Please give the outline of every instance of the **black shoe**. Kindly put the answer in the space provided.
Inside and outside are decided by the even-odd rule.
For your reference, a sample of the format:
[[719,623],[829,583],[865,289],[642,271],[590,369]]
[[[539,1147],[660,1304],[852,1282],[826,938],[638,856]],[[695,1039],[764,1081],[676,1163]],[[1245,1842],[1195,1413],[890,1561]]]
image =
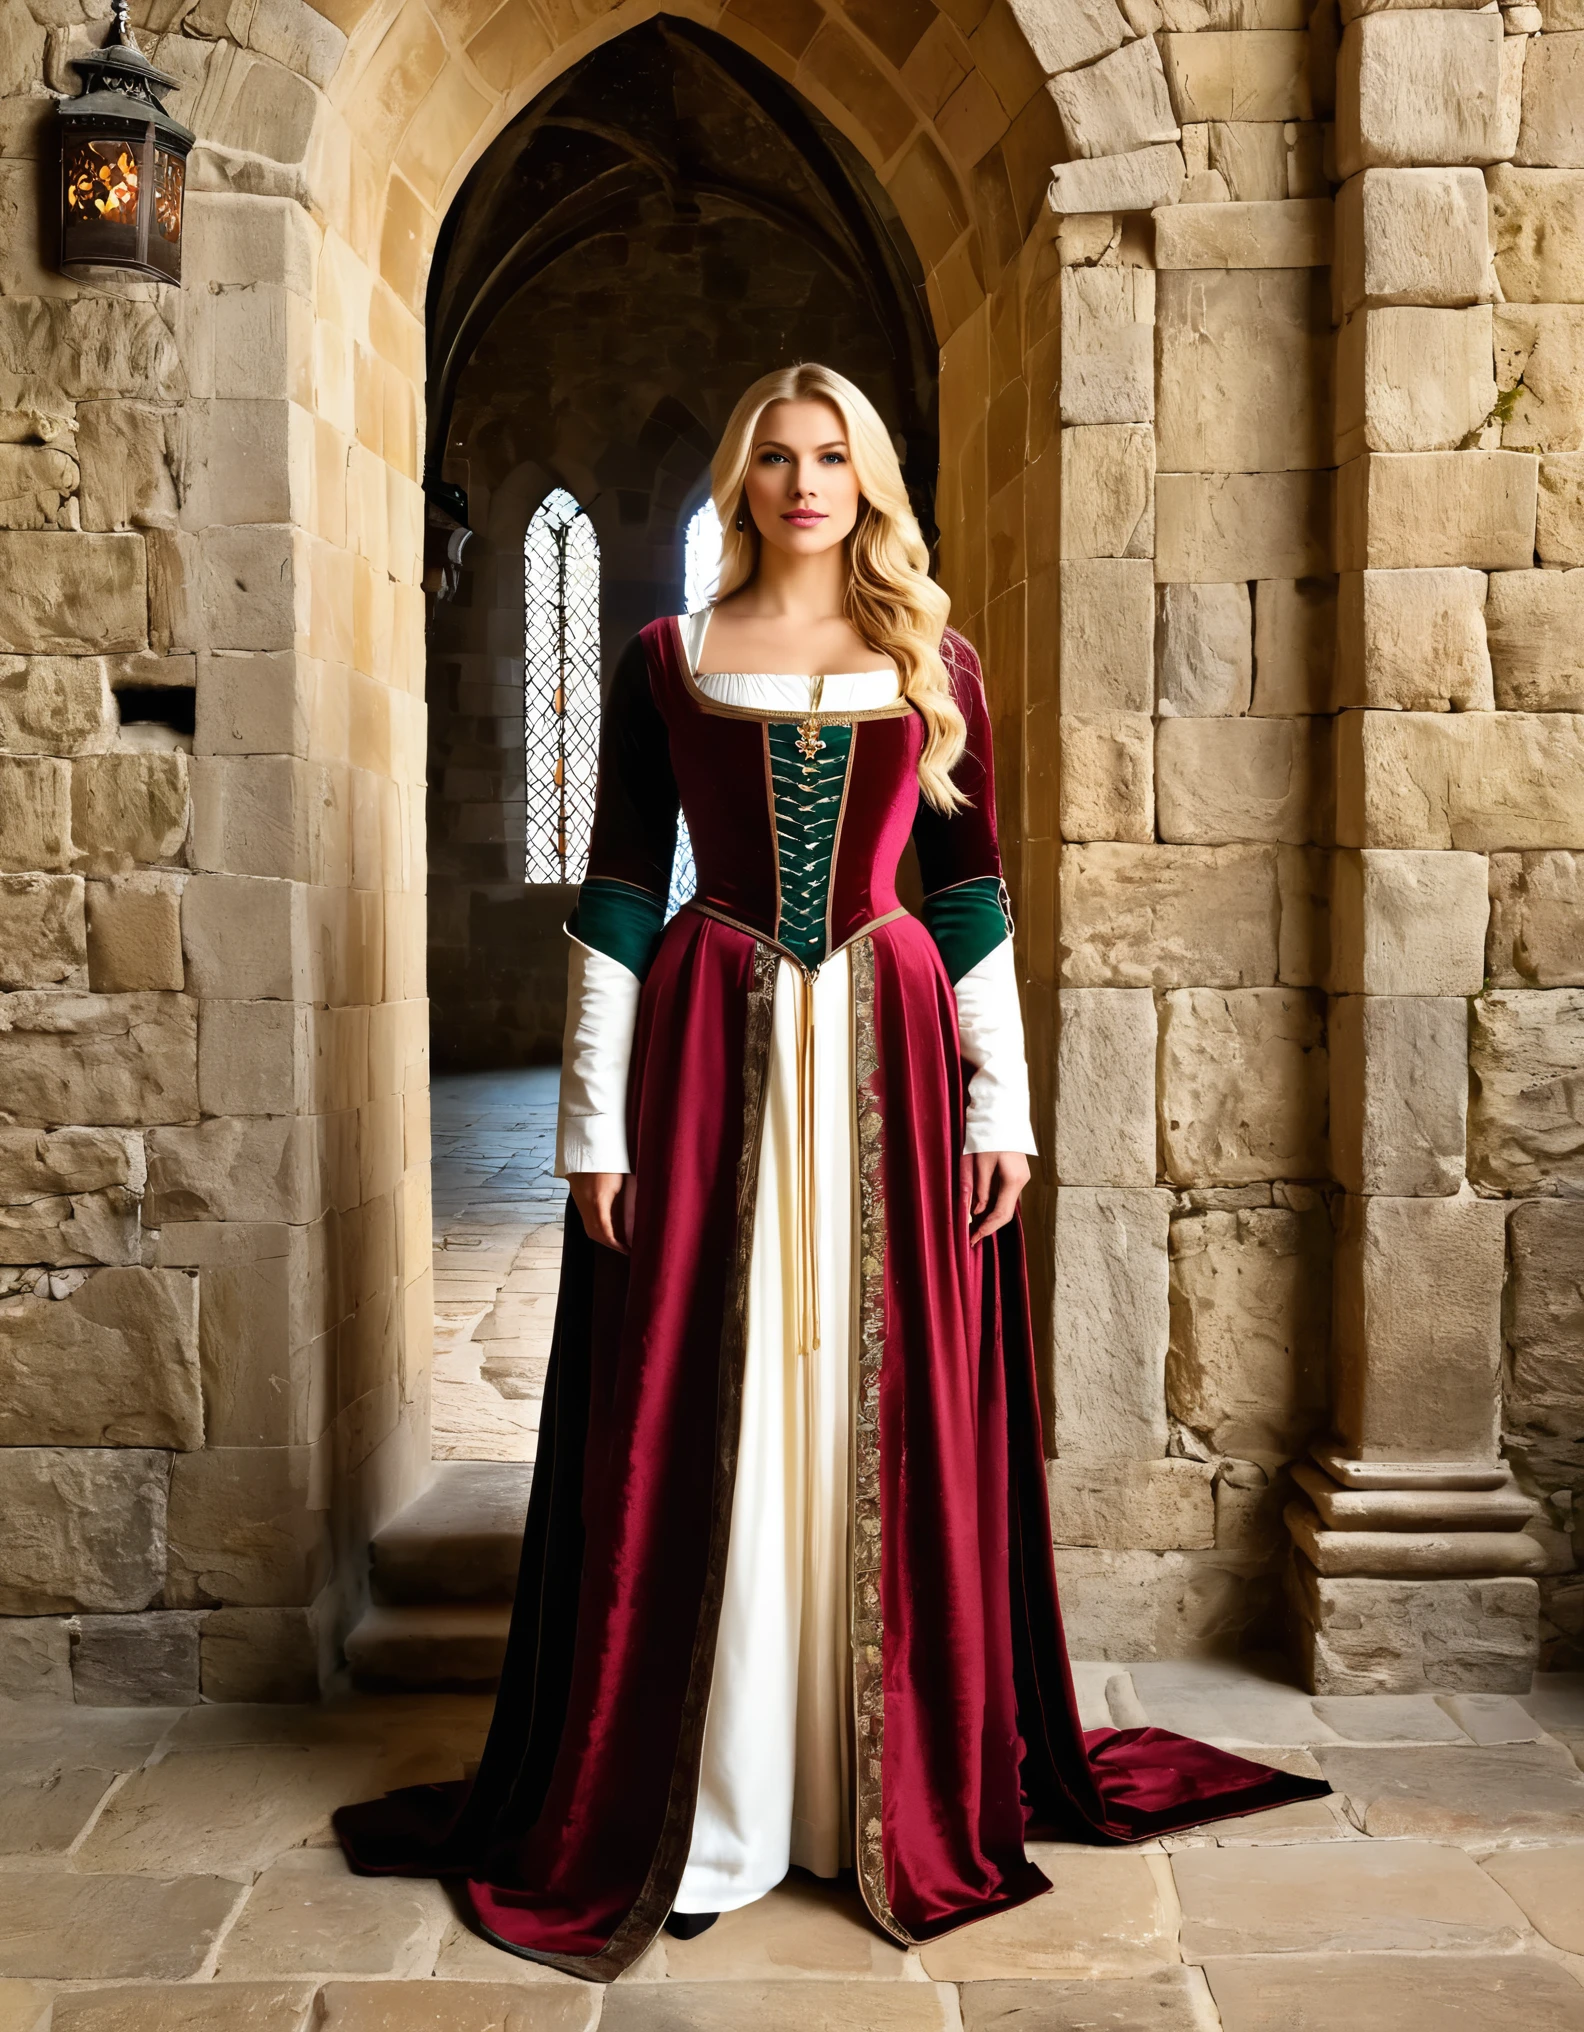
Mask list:
[[673,1911],[664,1922],[664,1930],[674,1937],[685,1940],[696,1938],[714,1925],[719,1917],[719,1913],[682,1913]]

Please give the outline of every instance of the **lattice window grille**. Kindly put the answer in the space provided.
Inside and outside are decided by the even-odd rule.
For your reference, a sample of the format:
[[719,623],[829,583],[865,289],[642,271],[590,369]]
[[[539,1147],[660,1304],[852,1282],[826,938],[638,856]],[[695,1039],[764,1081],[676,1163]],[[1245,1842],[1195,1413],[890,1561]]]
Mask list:
[[530,521],[525,540],[526,882],[576,885],[585,875],[594,810],[600,713],[600,562],[598,541],[588,516],[570,494],[558,487],[548,495]]
[[[706,499],[693,514],[686,527],[684,542],[684,609],[691,614],[708,604],[714,596],[718,583],[721,560],[721,529],[712,501]],[[677,842],[666,912],[668,918],[694,895],[698,881],[692,846],[685,822],[679,817]]]

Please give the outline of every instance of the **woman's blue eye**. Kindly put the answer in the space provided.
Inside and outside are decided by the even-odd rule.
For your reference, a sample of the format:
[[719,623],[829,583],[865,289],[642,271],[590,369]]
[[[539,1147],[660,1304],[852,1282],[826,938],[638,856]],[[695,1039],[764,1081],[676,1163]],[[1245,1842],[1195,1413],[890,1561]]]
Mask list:
[[830,452],[822,455],[822,462],[837,464],[846,464],[846,456],[838,452]]
[[768,464],[779,462],[786,463],[785,455],[775,451],[766,451],[761,456],[761,463]]

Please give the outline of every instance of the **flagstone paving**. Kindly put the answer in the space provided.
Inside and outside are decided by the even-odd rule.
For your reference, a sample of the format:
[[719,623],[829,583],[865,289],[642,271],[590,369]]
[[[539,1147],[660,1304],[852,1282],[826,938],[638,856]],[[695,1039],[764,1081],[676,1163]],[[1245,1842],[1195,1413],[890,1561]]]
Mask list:
[[796,1872],[772,1895],[687,1943],[662,1935],[622,1980],[604,1990],[502,1952],[469,1930],[455,1891],[432,1882],[353,1878],[328,1826],[335,1805],[394,1785],[458,1778],[478,1758],[491,1703],[470,1695],[345,1698],[314,1708],[215,1706],[174,1711],[0,1705],[0,2032],[848,2032],[1426,2032],[1584,2032],[1584,1778],[1567,1745],[1584,1742],[1584,1675],[1549,1675],[1523,1700],[1399,1697],[1312,1700],[1283,1680],[1277,1660],[1136,1666],[1080,1664],[1075,1674],[1089,1724],[1192,1726],[1286,1768],[1327,1773],[1334,1795],[1184,1832],[1132,1851],[1034,1843],[1053,1893],[914,1951],[903,1951],[872,1927],[850,1882],[826,1886]]

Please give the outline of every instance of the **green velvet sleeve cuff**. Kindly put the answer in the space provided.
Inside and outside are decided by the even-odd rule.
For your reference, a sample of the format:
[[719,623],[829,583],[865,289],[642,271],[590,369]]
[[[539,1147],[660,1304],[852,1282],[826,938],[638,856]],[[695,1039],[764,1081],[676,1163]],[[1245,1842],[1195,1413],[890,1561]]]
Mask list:
[[922,919],[936,943],[947,971],[954,985],[1011,934],[1012,924],[1001,879],[989,876],[968,880],[924,898]]
[[642,980],[652,960],[664,926],[664,900],[624,882],[590,877],[581,884],[576,908],[566,929],[586,945],[607,955]]

